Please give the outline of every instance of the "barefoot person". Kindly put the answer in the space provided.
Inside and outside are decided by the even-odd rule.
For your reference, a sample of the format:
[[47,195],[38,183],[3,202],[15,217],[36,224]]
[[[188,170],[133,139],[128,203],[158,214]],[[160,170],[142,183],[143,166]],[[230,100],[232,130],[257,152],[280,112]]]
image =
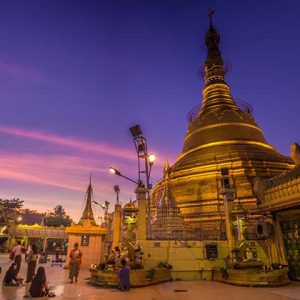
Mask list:
[[17,241],[17,243],[12,250],[12,251],[14,254],[14,262],[16,263],[17,267],[17,273],[19,272],[21,264],[22,250],[21,242],[19,241]]
[[76,243],[75,242],[74,247],[71,251],[70,256],[70,263],[69,261],[70,269],[69,274],[70,284],[71,282],[72,284],[75,277],[75,282],[77,282],[81,263],[82,256],[82,252],[80,251],[78,243]]
[[123,258],[121,261],[121,265],[122,265],[120,269],[118,274],[119,282],[119,287],[121,291],[128,291],[130,288],[130,268],[131,267],[127,266],[127,262],[126,259]]
[[29,291],[31,297],[42,297],[48,294],[49,290],[48,286],[47,285],[45,270],[43,266],[40,266],[38,269],[36,274],[32,280],[31,285]]
[[4,286],[18,286],[22,285],[23,281],[23,279],[22,278],[18,276],[17,268],[17,264],[13,262],[7,271],[4,278],[3,283]]

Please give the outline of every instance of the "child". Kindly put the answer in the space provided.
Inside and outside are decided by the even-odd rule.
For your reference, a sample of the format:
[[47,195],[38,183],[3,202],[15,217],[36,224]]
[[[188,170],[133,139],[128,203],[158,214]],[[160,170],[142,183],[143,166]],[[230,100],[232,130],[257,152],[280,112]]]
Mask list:
[[122,265],[120,269],[118,274],[119,280],[119,286],[121,291],[128,291],[130,288],[130,267],[126,265],[127,263],[125,259],[122,259],[121,261],[121,265]]

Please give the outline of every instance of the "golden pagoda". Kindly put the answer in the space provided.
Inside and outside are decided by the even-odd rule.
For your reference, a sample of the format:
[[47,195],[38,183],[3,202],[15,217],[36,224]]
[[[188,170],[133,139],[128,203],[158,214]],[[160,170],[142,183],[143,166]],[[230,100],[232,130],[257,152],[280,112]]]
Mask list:
[[[207,56],[205,62],[205,85],[202,92],[203,96],[201,109],[196,118],[190,122],[184,141],[182,152],[170,169],[169,182],[173,195],[185,221],[196,228],[202,230],[202,239],[219,239],[224,233],[224,206],[221,182],[221,168],[228,168],[230,185],[235,189],[234,197],[245,212],[257,206],[257,199],[253,191],[253,181],[255,177],[269,178],[280,174],[294,166],[293,162],[289,157],[279,154],[274,147],[268,144],[260,128],[249,111],[242,111],[234,100],[230,92],[230,88],[225,80],[225,70],[223,60],[219,48],[220,35],[213,25],[210,15],[210,26],[205,36],[205,41],[207,48]],[[165,181],[163,177],[152,191],[152,210],[156,207],[165,189]],[[258,216],[252,216],[254,222]]]

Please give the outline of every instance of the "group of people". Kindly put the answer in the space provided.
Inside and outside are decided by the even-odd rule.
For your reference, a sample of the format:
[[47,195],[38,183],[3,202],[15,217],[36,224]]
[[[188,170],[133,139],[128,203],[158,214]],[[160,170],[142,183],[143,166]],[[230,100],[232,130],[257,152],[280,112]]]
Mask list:
[[[47,295],[49,292],[49,288],[47,284],[45,269],[43,266],[39,266],[36,272],[36,268],[39,254],[36,245],[32,244],[27,250],[25,254],[25,259],[28,265],[26,279],[25,283],[29,283],[29,288],[26,289],[27,293],[24,295],[30,297],[41,297]],[[11,252],[10,257],[14,261],[6,272],[3,282],[3,286],[20,286],[24,284],[24,279],[18,275],[20,270],[23,250],[19,240]],[[69,268],[69,277],[70,283],[77,282],[81,264],[82,262],[82,253],[77,242],[75,243],[73,248],[70,253]],[[119,249],[115,249],[116,255],[120,260],[120,268],[118,272],[118,276],[121,290],[125,291],[130,289],[130,269],[127,265],[127,259],[119,253]]]
[[[43,266],[41,266],[36,270],[37,263],[38,259],[38,250],[36,245],[32,243],[28,248],[25,254],[25,260],[28,264],[26,280],[25,283],[29,284],[29,288],[24,296],[40,297],[48,294],[49,290],[47,283],[45,270]],[[21,265],[23,249],[19,240],[13,248],[10,254],[10,258],[15,261],[11,264],[4,277],[3,284],[5,286],[20,286],[24,284],[24,279],[18,275],[20,270]]]
[[[130,268],[127,264],[128,260],[128,251],[126,247],[121,252],[119,247],[115,247],[115,249],[112,253],[108,260],[107,264],[118,264],[120,261],[120,268],[118,272],[119,283],[119,287],[121,291],[126,291],[130,289]],[[79,247],[78,243],[75,243],[73,248],[70,253],[70,259],[69,266],[70,268],[69,273],[69,277],[70,283],[77,282],[81,263],[82,261],[82,253]]]
[[109,265],[113,265],[117,268],[119,268],[118,273],[119,285],[119,289],[123,291],[126,291],[130,289],[130,268],[128,265],[129,260],[128,255],[128,251],[127,247],[124,247],[122,251],[121,250],[118,246],[116,246],[109,257],[106,264]]

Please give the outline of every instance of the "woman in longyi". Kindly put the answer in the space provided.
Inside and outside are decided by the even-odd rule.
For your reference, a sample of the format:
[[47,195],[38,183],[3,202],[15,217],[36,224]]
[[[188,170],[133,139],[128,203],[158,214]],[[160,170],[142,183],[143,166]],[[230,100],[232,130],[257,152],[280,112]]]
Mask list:
[[70,260],[69,264],[70,268],[69,274],[70,284],[71,282],[72,284],[75,277],[75,282],[77,282],[80,269],[81,262],[82,256],[82,252],[80,251],[78,243],[75,243],[73,248],[70,253]]

